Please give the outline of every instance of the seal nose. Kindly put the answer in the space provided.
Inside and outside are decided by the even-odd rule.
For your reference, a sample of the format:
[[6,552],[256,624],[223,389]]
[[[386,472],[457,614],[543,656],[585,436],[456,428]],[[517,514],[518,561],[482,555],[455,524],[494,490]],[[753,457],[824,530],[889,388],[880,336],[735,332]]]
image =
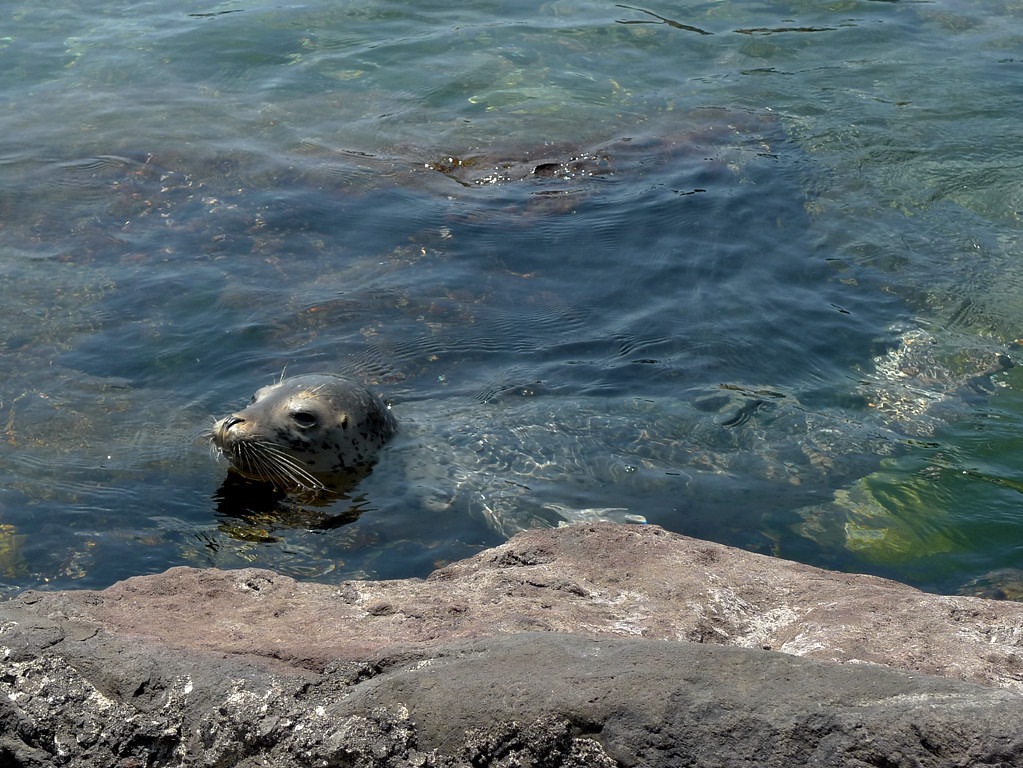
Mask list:
[[232,415],[221,419],[215,423],[212,431],[211,438],[214,445],[221,450],[227,450],[229,445],[232,444],[239,439],[239,435],[230,433],[231,428],[245,421],[244,419],[236,415]]
[[234,426],[245,421],[244,419],[236,415],[231,415],[223,420],[220,426],[220,430],[223,432],[227,432]]
[[222,449],[230,441],[232,441],[238,437],[231,434],[230,430],[235,426],[246,421],[237,415],[231,415],[220,420],[214,425],[212,438],[215,444]]

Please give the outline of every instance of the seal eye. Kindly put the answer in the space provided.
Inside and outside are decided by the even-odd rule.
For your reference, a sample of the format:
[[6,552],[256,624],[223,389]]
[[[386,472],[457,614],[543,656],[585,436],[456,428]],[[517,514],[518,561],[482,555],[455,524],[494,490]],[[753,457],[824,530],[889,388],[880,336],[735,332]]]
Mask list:
[[316,415],[307,411],[297,411],[291,414],[292,418],[299,427],[308,428],[315,426],[318,422]]

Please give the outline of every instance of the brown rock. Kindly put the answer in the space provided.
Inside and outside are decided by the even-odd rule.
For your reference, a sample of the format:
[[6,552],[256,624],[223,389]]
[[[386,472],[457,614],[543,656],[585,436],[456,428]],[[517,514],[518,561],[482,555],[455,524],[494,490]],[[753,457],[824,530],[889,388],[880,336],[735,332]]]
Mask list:
[[880,578],[831,572],[669,533],[658,527],[603,524],[524,532],[503,545],[437,571],[425,580],[345,582],[337,586],[299,582],[272,572],[253,569],[227,571],[174,568],[162,574],[128,579],[100,592],[28,593],[21,599],[95,622],[108,632],[156,640],[172,647],[252,657],[318,671],[333,659],[359,659],[392,646],[426,647],[455,640],[531,631],[676,640],[772,650],[827,661],[874,664],[1023,690],[1023,605],[975,598],[932,595]]

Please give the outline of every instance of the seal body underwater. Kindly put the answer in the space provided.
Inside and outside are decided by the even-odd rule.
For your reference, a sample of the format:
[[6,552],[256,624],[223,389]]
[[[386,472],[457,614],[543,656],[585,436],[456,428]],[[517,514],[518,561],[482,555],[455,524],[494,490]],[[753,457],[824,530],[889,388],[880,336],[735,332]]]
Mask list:
[[281,490],[317,491],[331,487],[335,478],[371,463],[379,450],[397,431],[397,423],[387,405],[360,383],[337,374],[307,374],[286,379],[258,390],[247,407],[216,422],[211,435],[212,444],[229,462],[235,471],[247,478],[271,483]]

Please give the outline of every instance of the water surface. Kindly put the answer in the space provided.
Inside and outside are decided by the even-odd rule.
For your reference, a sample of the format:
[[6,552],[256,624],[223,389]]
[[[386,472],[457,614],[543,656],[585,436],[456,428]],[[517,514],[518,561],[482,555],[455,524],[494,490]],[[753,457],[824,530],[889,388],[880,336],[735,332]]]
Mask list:
[[[134,2],[9,9],[0,43],[4,104],[0,134],[0,292],[4,304],[0,404],[6,438],[0,448],[0,568],[5,589],[93,586],[179,564],[271,567],[301,578],[410,577],[498,542],[517,524],[555,523],[560,511],[619,508],[680,532],[830,567],[885,574],[935,591],[953,591],[993,570],[1020,568],[1020,374],[1011,367],[1020,324],[1021,106],[1018,91],[1023,23],[1013,3],[951,1],[703,3],[674,7],[587,2],[517,3],[178,4],[172,9]],[[200,433],[281,372],[347,371],[386,396],[405,429],[350,498],[310,511],[224,498],[225,467],[211,458]],[[924,362],[908,353],[907,338],[934,349]]]

